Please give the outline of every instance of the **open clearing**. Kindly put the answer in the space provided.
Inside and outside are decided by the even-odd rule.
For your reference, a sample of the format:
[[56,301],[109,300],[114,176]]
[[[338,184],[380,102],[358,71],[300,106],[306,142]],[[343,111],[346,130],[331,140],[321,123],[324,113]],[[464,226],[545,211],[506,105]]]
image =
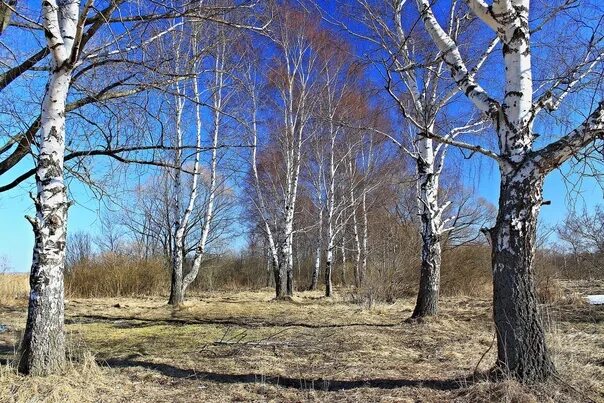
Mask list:
[[[293,302],[274,302],[269,290],[257,292],[231,292],[209,293],[189,298],[184,308],[176,311],[167,306],[164,298],[71,299],[67,304],[66,318],[72,362],[64,375],[40,379],[21,377],[4,365],[0,373],[0,401],[26,401],[34,396],[50,401],[355,401],[486,401],[507,399],[511,401],[604,401],[604,307],[577,303],[560,303],[545,307],[548,337],[559,371],[559,380],[532,390],[509,381],[496,384],[474,375],[478,362],[478,372],[484,372],[495,361],[490,300],[471,297],[443,297],[441,317],[422,323],[406,323],[413,307],[413,299],[402,299],[391,305],[380,304],[370,307],[352,302],[348,292],[341,290],[337,299],[323,299],[320,293],[298,293]],[[26,305],[0,308],[0,323],[8,325],[8,331],[0,334],[0,357],[4,364],[10,361],[26,316]]]

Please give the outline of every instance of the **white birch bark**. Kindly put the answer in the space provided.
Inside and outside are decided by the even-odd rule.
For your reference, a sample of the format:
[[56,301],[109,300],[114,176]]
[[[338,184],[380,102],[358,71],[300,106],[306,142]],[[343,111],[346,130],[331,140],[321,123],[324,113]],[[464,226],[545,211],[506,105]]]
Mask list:
[[442,229],[438,196],[439,182],[439,173],[435,168],[435,159],[433,141],[427,138],[423,138],[418,140],[418,154],[416,158],[417,172],[417,198],[420,217],[422,244],[420,280],[418,295],[412,318],[435,315],[438,311],[438,300],[440,288],[441,239]]
[[[325,279],[325,296],[330,298],[333,294],[333,268],[334,264],[333,260],[335,244],[335,239],[337,235],[334,224],[335,202],[335,185],[336,177],[335,148],[336,132],[333,123],[333,114],[330,120],[330,134],[329,153],[328,176],[327,207],[327,247],[326,256]],[[344,256],[344,251],[342,251],[342,256]]]
[[362,282],[361,265],[361,242],[359,234],[359,228],[357,215],[356,200],[353,186],[350,186],[350,202],[353,208],[352,212],[352,216],[353,222],[352,222],[354,242],[355,244],[355,283],[356,287],[360,287]]
[[[189,225],[190,218],[197,202],[200,171],[201,141],[203,127],[202,120],[201,100],[199,84],[199,62],[195,61],[192,66],[193,76],[191,81],[193,93],[193,100],[195,107],[195,126],[196,140],[192,176],[188,193],[188,200],[184,212],[181,212],[180,200],[182,183],[181,179],[182,171],[182,116],[186,98],[185,91],[186,87],[177,82],[175,85],[176,89],[175,103],[176,135],[176,143],[173,184],[173,200],[174,228],[175,228],[172,253],[173,254],[172,269],[171,291],[168,303],[177,306],[184,302],[186,287],[184,281],[183,265],[186,254],[185,232]],[[196,53],[198,44],[197,37],[198,33],[194,31],[191,37],[191,47]],[[180,61],[180,51],[179,48],[176,52],[176,60]]]
[[34,199],[37,215],[33,218],[28,218],[33,227],[35,239],[30,277],[30,291],[27,322],[20,348],[18,367],[21,373],[36,375],[45,375],[57,372],[63,367],[65,359],[64,320],[64,291],[63,274],[65,262],[66,222],[69,203],[67,198],[63,175],[65,143],[65,105],[76,55],[73,51],[74,41],[78,41],[79,0],[64,1],[46,0],[42,2],[42,22],[51,56],[51,71],[42,105],[39,135],[39,153],[36,164],[36,179],[37,193]]
[[[282,209],[277,226],[277,236],[279,256],[276,282],[277,286],[277,298],[292,297],[294,288],[293,267],[293,239],[295,212],[297,202],[302,153],[303,137],[310,115],[312,80],[312,74],[316,64],[317,56],[311,49],[310,39],[302,32],[283,32],[281,38],[276,41],[280,47],[285,70],[285,78],[283,87],[279,89],[282,106],[284,133],[282,137],[282,150],[285,167],[285,179]],[[286,30],[290,27],[281,27]]]
[[[318,279],[320,271],[321,263],[323,240],[323,213],[324,211],[323,206],[322,195],[322,191],[319,183],[318,192],[318,233],[316,241],[315,256],[315,260],[311,280],[310,290],[316,290],[318,283]],[[318,176],[321,177],[321,171]]]
[[[218,148],[219,137],[221,129],[221,121],[224,105],[225,71],[225,67],[227,47],[227,41],[223,39],[219,45],[216,54],[214,67],[215,71],[214,75],[213,114],[212,146],[210,165],[210,177],[208,198],[206,204],[201,236],[196,248],[191,269],[186,275],[183,280],[182,290],[183,296],[188,287],[197,277],[203,258],[204,258],[209,235],[212,227],[212,221],[214,217],[214,206],[217,190],[217,178]],[[199,97],[198,90],[195,97]]]
[[[174,144],[175,148],[174,153],[172,184],[172,213],[173,223],[171,229],[173,233],[172,256],[171,291],[168,303],[172,305],[178,305],[183,302],[182,287],[183,276],[184,242],[184,236],[186,224],[184,217],[181,217],[181,200],[180,200],[182,188],[182,116],[185,102],[180,83],[176,83],[175,86],[176,93],[175,98],[175,135]],[[176,52],[176,60],[179,60],[179,49]]]
[[363,221],[362,232],[362,254],[360,274],[360,282],[362,286],[364,279],[367,272],[368,254],[368,241],[369,237],[368,228],[368,216],[366,200],[367,190],[362,193],[361,203],[362,223]]

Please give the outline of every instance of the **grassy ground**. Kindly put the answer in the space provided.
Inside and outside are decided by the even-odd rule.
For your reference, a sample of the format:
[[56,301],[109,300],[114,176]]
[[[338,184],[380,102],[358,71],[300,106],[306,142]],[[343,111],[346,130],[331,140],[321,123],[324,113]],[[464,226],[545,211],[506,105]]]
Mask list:
[[[322,299],[319,293],[298,293],[293,302],[272,302],[272,293],[268,290],[259,292],[211,293],[190,298],[184,308],[175,311],[166,306],[164,298],[130,299],[73,299],[68,302],[66,317],[72,360],[62,376],[33,379],[16,375],[10,366],[3,365],[0,370],[0,401],[119,401],[207,401],[509,401],[526,402],[557,401],[604,401],[604,309],[576,303],[547,306],[545,310],[549,341],[559,370],[558,379],[532,390],[512,382],[492,383],[475,374],[486,371],[494,360],[493,332],[489,300],[460,297],[442,299],[441,317],[421,323],[405,323],[413,308],[412,300],[400,300],[394,304],[369,307],[351,302],[345,290],[335,299]],[[8,326],[10,331],[0,334],[0,357],[5,365],[10,360],[26,317],[26,305],[13,303],[0,308],[0,322]]]

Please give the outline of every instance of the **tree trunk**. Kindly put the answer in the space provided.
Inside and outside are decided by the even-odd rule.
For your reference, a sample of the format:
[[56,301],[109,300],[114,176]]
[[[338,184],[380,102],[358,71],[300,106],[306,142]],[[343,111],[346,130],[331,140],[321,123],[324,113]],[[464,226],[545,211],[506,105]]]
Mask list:
[[265,246],[266,262],[266,270],[267,274],[266,281],[266,287],[270,287],[271,285],[271,281],[272,261],[272,255],[268,246]]
[[286,274],[287,276],[286,262],[280,258],[278,266],[274,269],[275,283],[276,299],[284,299],[286,296],[287,284]]
[[316,290],[318,285],[318,279],[320,270],[321,254],[321,246],[319,242],[318,241],[318,245],[316,249],[315,256],[315,261],[312,274],[310,288],[309,286],[309,290]]
[[421,268],[419,289],[415,307],[411,318],[417,318],[436,315],[438,312],[438,305],[440,281],[441,248],[439,238],[432,234],[422,235],[422,261]]
[[359,275],[361,285],[363,284],[365,276],[367,272],[368,246],[368,220],[366,206],[366,192],[363,192],[362,199],[362,205],[363,226],[362,249],[362,257],[361,262],[360,277]]
[[332,219],[333,215],[332,211],[333,211],[332,205],[330,203],[328,213],[328,223],[327,228],[328,232],[327,236],[328,242],[326,254],[325,277],[324,276],[325,284],[325,297],[331,297],[333,292],[332,277],[333,268],[334,264],[334,255],[335,243],[334,239],[335,235],[333,230]]
[[355,285],[357,288],[361,286],[362,277],[361,272],[361,248],[360,239],[358,231],[358,226],[356,212],[356,207],[353,212],[353,231],[355,243],[355,260],[354,271]]
[[181,172],[182,166],[182,130],[181,125],[182,114],[184,107],[184,102],[180,87],[177,82],[175,86],[177,95],[175,97],[175,139],[174,143],[175,147],[173,175],[172,203],[173,225],[172,229],[174,233],[172,251],[172,264],[171,289],[168,304],[175,306],[181,305],[184,301],[184,297],[182,288],[183,278],[184,238],[185,227],[187,223],[188,216],[181,219],[181,202],[180,198],[181,194],[182,178]]
[[333,294],[332,278],[333,256],[333,244],[330,240],[330,245],[328,246],[326,262],[325,271],[325,296],[330,298]]
[[320,272],[321,256],[322,238],[323,216],[323,209],[321,203],[321,198],[319,198],[319,222],[318,220],[319,231],[317,239],[315,255],[315,261],[310,284],[309,290],[315,290],[317,289],[319,273]]
[[279,249],[280,255],[278,259],[278,263],[275,270],[275,279],[276,299],[285,299],[287,295],[287,280],[290,248],[289,247],[289,237],[285,236],[285,240],[281,244]]
[[293,285],[294,283],[292,266],[288,264],[286,287],[286,295],[290,297],[293,296]]
[[183,280],[182,261],[181,259],[180,266],[180,271],[174,266],[172,270],[171,281],[171,289],[168,304],[175,306],[181,305],[184,301],[183,284]]
[[489,231],[492,245],[493,291],[493,307],[497,338],[498,353],[497,366],[502,372],[524,382],[533,382],[547,379],[555,370],[546,346],[545,336],[538,304],[534,280],[534,260],[537,220],[542,200],[542,191],[543,179],[530,164],[525,164],[522,168],[512,171],[507,177],[503,173],[500,191],[499,210],[495,227]]
[[36,218],[28,218],[32,224],[35,237],[35,241],[30,279],[30,292],[27,323],[20,348],[18,369],[20,373],[35,375],[46,375],[55,373],[63,367],[65,362],[64,329],[64,288],[63,275],[65,260],[66,225],[68,204],[63,175],[65,140],[65,103],[71,79],[71,71],[60,69],[52,74],[42,105],[40,152],[38,157],[36,174],[37,194],[35,200]]
[[293,240],[291,239],[294,235],[290,234],[289,249],[286,271],[286,294],[289,298],[293,296],[294,280],[294,272],[293,249]]
[[422,245],[420,281],[416,305],[411,318],[417,318],[436,315],[438,311],[438,304],[440,285],[441,248],[440,241],[441,232],[440,213],[438,205],[438,176],[434,171],[434,161],[432,141],[428,139],[421,139],[420,144],[420,154],[416,160],[418,176],[418,203],[420,212]]

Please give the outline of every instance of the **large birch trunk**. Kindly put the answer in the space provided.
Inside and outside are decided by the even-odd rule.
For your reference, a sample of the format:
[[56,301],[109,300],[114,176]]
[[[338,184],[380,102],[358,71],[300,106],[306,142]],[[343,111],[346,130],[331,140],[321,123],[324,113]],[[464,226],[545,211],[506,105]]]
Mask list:
[[76,37],[79,14],[79,1],[74,1],[58,5],[55,1],[47,0],[42,3],[42,17],[47,45],[51,54],[51,74],[42,105],[40,125],[39,153],[36,168],[36,176],[37,194],[34,200],[36,209],[36,218],[28,218],[32,225],[35,238],[30,279],[30,293],[27,320],[23,338],[19,349],[18,368],[20,373],[36,375],[46,375],[58,372],[65,364],[64,308],[64,289],[63,274],[65,262],[66,226],[68,203],[63,177],[65,142],[65,104],[70,85],[73,63],[77,58],[77,49],[73,51],[74,41],[81,39]]
[[440,284],[441,244],[440,246],[441,227],[438,203],[438,176],[434,171],[434,161],[432,141],[428,139],[421,139],[420,144],[420,154],[416,160],[418,177],[418,204],[420,212],[422,245],[420,281],[416,305],[411,318],[417,318],[436,315],[438,311],[438,304]]
[[515,378],[525,382],[544,380],[555,371],[547,349],[535,290],[533,266],[537,220],[542,200],[543,177],[528,157],[534,140],[531,117],[532,101],[532,83],[528,20],[529,0],[524,0],[510,11],[514,16],[514,20],[506,25],[502,33],[504,38],[503,54],[505,62],[505,97],[497,123],[500,145],[511,164],[503,164],[498,215],[495,227],[490,231],[492,242],[493,277],[494,297],[493,301],[494,317],[498,341],[498,367]]
[[180,305],[184,302],[183,284],[182,261],[181,262],[179,271],[173,266],[171,278],[171,289],[168,304],[176,307]]
[[171,286],[169,299],[168,304],[174,306],[180,305],[184,302],[183,283],[182,256],[182,254],[178,250],[173,253],[177,254],[181,254],[181,258],[177,262],[176,259],[178,258],[174,258],[173,263],[171,278]]
[[498,353],[497,366],[503,373],[528,382],[544,380],[555,371],[546,346],[544,331],[536,293],[534,278],[534,260],[537,220],[542,200],[542,191],[543,179],[529,164],[515,172],[503,176],[500,191],[499,210],[495,227],[489,231],[492,245],[493,289],[493,307],[497,338]]
[[55,373],[63,367],[65,360],[64,331],[64,288],[63,275],[65,259],[66,225],[68,204],[65,186],[63,180],[63,171],[65,140],[65,103],[71,79],[71,70],[60,69],[52,74],[42,105],[40,147],[36,172],[37,195],[35,199],[36,217],[29,219],[32,224],[35,237],[32,265],[30,277],[30,293],[26,326],[20,348],[18,368],[21,373],[35,375],[46,375]]
[[280,253],[277,264],[275,267],[275,283],[276,299],[285,299],[287,295],[287,279],[288,263],[290,250],[289,246],[288,237],[286,237],[284,241],[280,244],[279,253]]

